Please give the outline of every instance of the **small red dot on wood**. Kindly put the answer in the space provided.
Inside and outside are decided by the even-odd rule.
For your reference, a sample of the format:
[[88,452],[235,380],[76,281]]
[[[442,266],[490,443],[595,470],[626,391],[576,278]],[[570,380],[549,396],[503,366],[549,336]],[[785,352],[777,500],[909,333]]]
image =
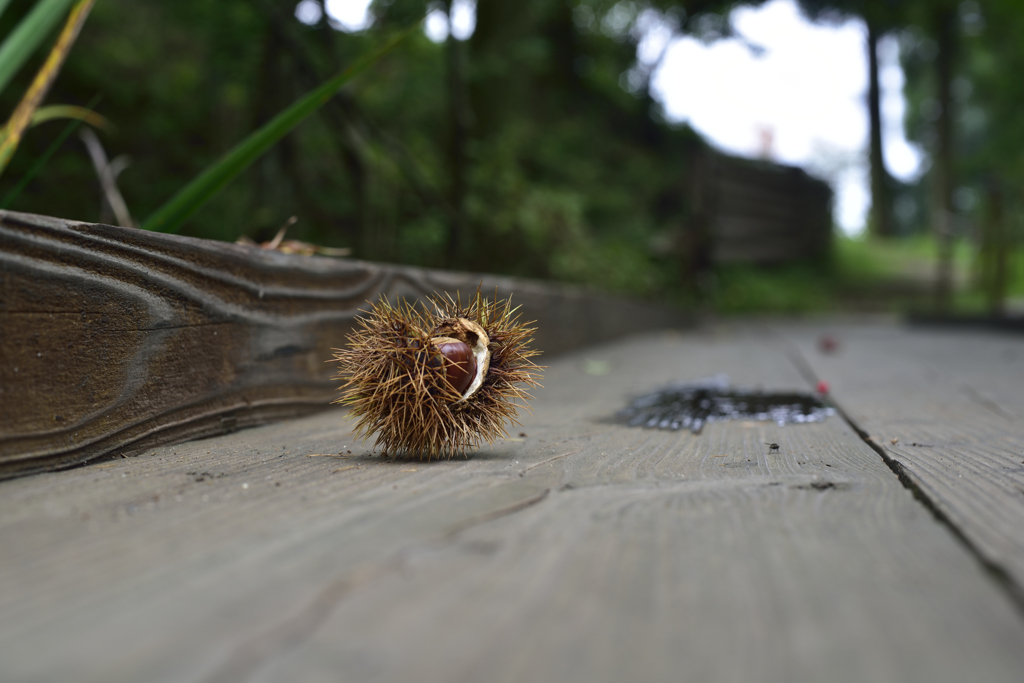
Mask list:
[[839,344],[837,338],[831,335],[826,334],[819,336],[818,343],[818,348],[822,353],[829,354],[836,352],[838,350]]

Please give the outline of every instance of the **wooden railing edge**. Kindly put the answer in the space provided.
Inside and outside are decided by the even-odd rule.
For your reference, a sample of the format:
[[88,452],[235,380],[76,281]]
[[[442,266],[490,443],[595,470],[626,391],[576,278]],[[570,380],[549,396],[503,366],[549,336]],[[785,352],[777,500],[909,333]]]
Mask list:
[[602,294],[576,286],[485,274],[447,271],[345,259],[291,255],[248,246],[0,210],[0,458],[0,479],[62,468],[284,418],[327,407],[337,391],[328,364],[332,348],[342,345],[357,313],[382,295],[394,300],[444,292],[469,296],[480,286],[487,296],[510,297],[537,326],[536,345],[546,354],[558,353],[638,332],[689,325],[691,318],[686,312],[661,305]]

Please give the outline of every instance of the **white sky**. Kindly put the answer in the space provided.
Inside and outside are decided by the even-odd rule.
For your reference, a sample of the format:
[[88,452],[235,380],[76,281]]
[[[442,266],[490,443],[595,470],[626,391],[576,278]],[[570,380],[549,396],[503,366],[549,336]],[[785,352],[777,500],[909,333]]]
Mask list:
[[[767,50],[759,57],[737,39],[723,40],[706,45],[691,37],[673,40],[652,83],[655,96],[662,102],[669,120],[686,121],[724,151],[747,156],[761,156],[765,131],[771,131],[771,159],[802,167],[831,181],[837,194],[835,219],[845,232],[855,234],[862,231],[870,200],[866,152],[868,144],[868,117],[865,104],[868,82],[864,24],[856,19],[837,26],[813,24],[802,18],[794,0],[775,0],[757,9],[739,8],[731,16],[734,29],[745,39]],[[905,105],[902,94],[903,77],[895,41],[884,42],[880,62],[884,151],[890,172],[903,180],[913,178],[920,165],[921,156],[904,138],[902,120]],[[656,50],[641,43],[641,57]]]
[[[452,7],[452,27],[455,38],[459,40],[466,40],[471,36],[475,28],[475,0],[453,0]],[[440,9],[434,9],[428,13],[424,27],[426,35],[433,41],[438,43],[448,39],[448,23],[444,12]]]
[[[774,0],[757,9],[739,8],[731,15],[732,26],[744,39],[765,49],[759,57],[739,39],[720,40],[707,45],[692,37],[673,39],[652,81],[652,91],[671,121],[686,121],[714,145],[730,153],[751,157],[762,156],[770,136],[770,159],[803,167],[813,174],[829,180],[836,191],[835,220],[847,234],[862,232],[869,203],[867,158],[868,118],[865,104],[867,88],[866,32],[862,21],[852,20],[836,26],[811,24],[800,15],[794,0]],[[889,39],[881,44],[883,142],[888,168],[895,177],[908,181],[919,172],[922,155],[904,139],[902,121],[905,104],[902,95],[903,77],[895,41]],[[326,0],[325,7],[332,24],[344,31],[361,31],[373,22],[368,10],[370,0]],[[665,46],[669,34],[654,16],[642,23],[646,33],[638,48],[638,59],[651,63]],[[468,39],[475,27],[475,0],[456,0],[452,26],[458,39]],[[428,15],[424,30],[435,43],[446,39],[448,28],[442,12],[437,9]],[[316,1],[304,0],[296,6],[296,17],[312,24],[322,17]]]

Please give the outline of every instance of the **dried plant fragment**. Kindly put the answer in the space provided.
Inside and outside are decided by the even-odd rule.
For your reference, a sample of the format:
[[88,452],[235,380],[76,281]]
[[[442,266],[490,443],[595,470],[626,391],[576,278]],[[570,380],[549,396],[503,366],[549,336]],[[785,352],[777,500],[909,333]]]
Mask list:
[[244,235],[236,239],[236,244],[243,244],[249,246],[257,246],[262,249],[272,251],[278,251],[282,253],[303,255],[307,256],[316,255],[339,257],[349,256],[352,250],[348,248],[336,248],[317,245],[292,239],[284,239],[287,230],[298,221],[297,216],[292,216],[284,224],[272,240],[259,243]]

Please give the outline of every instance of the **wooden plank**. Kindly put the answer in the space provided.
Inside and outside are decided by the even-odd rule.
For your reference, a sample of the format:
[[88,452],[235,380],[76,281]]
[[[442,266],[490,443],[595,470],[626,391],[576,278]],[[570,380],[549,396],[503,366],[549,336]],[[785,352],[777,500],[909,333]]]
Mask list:
[[[464,459],[430,464],[385,460],[354,442],[339,411],[151,451],[140,457],[0,483],[0,680],[158,681],[386,680],[393,681],[524,680],[1017,681],[1024,666],[1024,620],[1004,592],[944,526],[938,524],[864,442],[837,417],[817,425],[711,424],[700,434],[630,429],[608,419],[631,395],[670,382],[728,371],[736,382],[780,389],[807,387],[771,336],[718,328],[701,334],[649,336],[570,354],[552,362],[521,435]],[[769,454],[764,442],[778,442],[781,452]]]
[[324,363],[342,342],[359,310],[380,297],[418,299],[435,291],[468,296],[479,286],[525,306],[539,323],[537,347],[550,354],[635,331],[681,324],[684,314],[667,308],[596,294],[575,288],[500,277],[269,252],[253,247],[0,211],[0,474],[0,478],[87,462],[115,452],[131,455],[161,443],[172,443],[323,409],[333,396],[332,369]]
[[[841,406],[897,467],[991,564],[994,571],[1005,572],[1014,589],[1024,599],[1024,427],[1024,336],[980,331],[941,332],[884,325],[789,326],[781,332],[793,340],[816,374],[830,383]],[[823,332],[832,335],[838,342],[837,353],[821,353],[816,342]]]

